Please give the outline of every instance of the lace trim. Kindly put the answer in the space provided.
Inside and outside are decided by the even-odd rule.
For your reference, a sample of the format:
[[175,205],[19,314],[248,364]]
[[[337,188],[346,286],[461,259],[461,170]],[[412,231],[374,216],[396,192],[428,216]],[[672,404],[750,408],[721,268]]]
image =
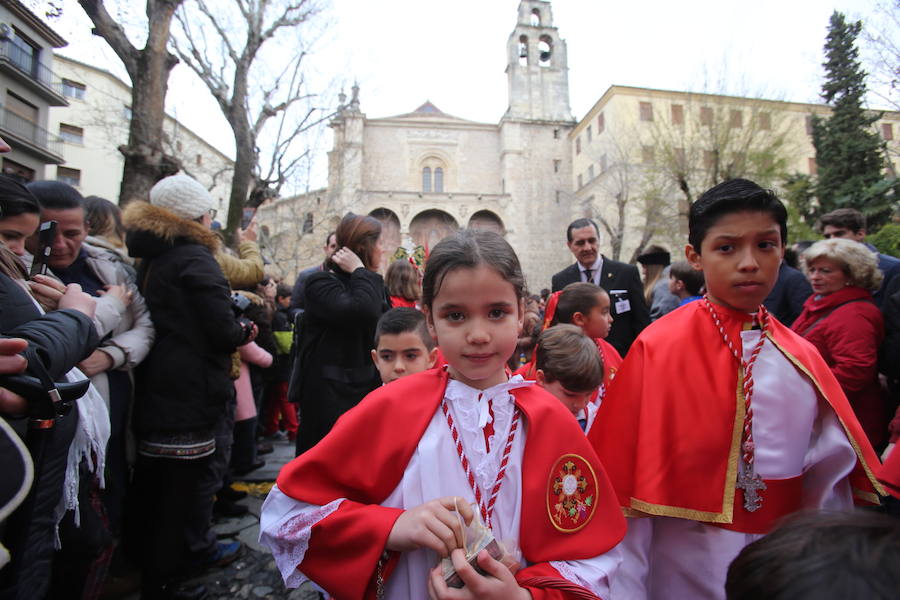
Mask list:
[[566,561],[551,561],[550,565],[559,572],[560,575],[567,580],[588,590],[597,596],[600,597],[603,590],[598,589],[592,582],[580,577],[575,569]]

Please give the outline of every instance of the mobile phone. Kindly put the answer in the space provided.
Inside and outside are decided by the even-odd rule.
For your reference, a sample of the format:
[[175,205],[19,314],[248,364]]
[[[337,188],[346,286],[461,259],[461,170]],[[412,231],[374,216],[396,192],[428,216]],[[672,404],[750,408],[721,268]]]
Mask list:
[[256,209],[252,208],[245,208],[242,210],[241,229],[246,230],[249,226],[252,220],[255,215]]
[[39,250],[34,255],[30,272],[32,279],[36,274],[46,275],[48,269],[47,262],[52,249],[52,244],[56,235],[58,224],[56,221],[44,221],[40,226],[38,230]]

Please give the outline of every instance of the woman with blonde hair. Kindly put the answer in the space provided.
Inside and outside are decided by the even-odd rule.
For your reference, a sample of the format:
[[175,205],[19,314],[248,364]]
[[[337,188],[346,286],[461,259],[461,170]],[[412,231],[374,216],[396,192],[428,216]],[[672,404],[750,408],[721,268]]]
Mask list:
[[678,298],[669,291],[668,283],[669,277],[670,254],[664,247],[657,245],[649,245],[637,259],[640,264],[644,280],[644,293],[645,301],[650,310],[651,321],[657,319],[678,307],[680,302]]
[[860,243],[845,239],[830,239],[816,242],[803,253],[804,269],[813,291],[791,328],[816,346],[840,384],[873,446],[877,449],[885,442],[887,435],[888,413],[878,380],[877,369],[877,354],[884,337],[883,318],[872,297],[872,292],[878,289],[883,277],[877,266],[877,256]]

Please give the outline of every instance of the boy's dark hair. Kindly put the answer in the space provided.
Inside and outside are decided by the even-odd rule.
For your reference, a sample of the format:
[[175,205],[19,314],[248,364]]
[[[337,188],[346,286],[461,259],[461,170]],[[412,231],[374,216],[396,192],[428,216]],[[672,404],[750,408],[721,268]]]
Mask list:
[[559,297],[555,313],[550,326],[561,324],[568,324],[572,322],[575,313],[581,313],[586,316],[593,307],[599,303],[599,295],[606,292],[600,287],[590,282],[574,282],[565,287]]
[[692,268],[690,264],[686,261],[677,261],[670,266],[670,276],[681,282],[685,285],[685,290],[689,295],[698,296],[703,288],[705,281],[703,272]]
[[382,315],[377,324],[374,339],[374,345],[377,350],[382,335],[398,335],[404,333],[416,333],[421,339],[424,345],[429,352],[435,348],[435,342],[429,333],[423,313],[411,307],[397,307],[389,310]]
[[568,392],[583,393],[595,389],[603,382],[604,366],[596,345],[580,328],[574,325],[561,324],[546,329],[539,335],[536,349],[535,368],[543,371],[548,382],[558,381]]
[[717,185],[707,191],[695,202],[691,205],[689,215],[689,242],[696,252],[700,255],[702,243],[709,229],[723,216],[739,212],[762,212],[770,215],[780,227],[782,246],[787,242],[787,210],[772,190],[764,189],[755,183],[745,179],[733,179]]
[[900,520],[883,514],[859,510],[854,512],[834,513],[807,513],[791,517],[768,535],[746,546],[729,567],[725,588],[727,600],[843,600],[853,598],[872,600],[887,600],[897,598],[900,585]]
[[550,297],[551,291],[549,288],[542,288],[540,291],[540,298],[545,301]]
[[60,181],[35,181],[27,184],[27,188],[35,197],[38,201],[42,209],[59,210],[64,210],[80,208],[84,207],[84,199],[80,193],[73,187]]
[[588,226],[592,226],[599,237],[599,229],[596,223],[592,219],[584,218],[579,218],[568,225],[566,232],[567,238],[567,242],[572,242],[572,231],[575,229],[580,229]]
[[5,175],[0,175],[0,216],[5,217],[10,217],[28,213],[31,214],[40,214],[40,206],[37,200],[29,189],[14,179]]
[[446,275],[451,271],[462,268],[474,268],[484,265],[494,269],[501,277],[512,285],[518,301],[524,297],[526,287],[525,280],[517,255],[508,242],[495,232],[471,230],[463,230],[438,242],[431,251],[426,263],[422,287],[422,305],[430,308]]
[[844,228],[855,233],[866,229],[866,220],[864,215],[856,209],[850,208],[840,208],[827,213],[819,218],[817,225],[817,229],[821,233],[826,225],[840,228]]
[[290,298],[292,295],[292,288],[284,283],[279,283],[276,288],[276,299],[282,297],[286,297]]

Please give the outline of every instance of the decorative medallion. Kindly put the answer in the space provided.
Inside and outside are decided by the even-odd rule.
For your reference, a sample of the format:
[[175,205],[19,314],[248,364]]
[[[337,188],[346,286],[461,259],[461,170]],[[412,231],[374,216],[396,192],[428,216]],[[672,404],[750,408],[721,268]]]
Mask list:
[[547,505],[549,518],[556,529],[564,533],[573,533],[584,527],[593,516],[597,500],[596,495],[598,487],[595,473],[589,462],[582,457],[574,454],[565,454],[558,459],[551,470],[548,485]]

